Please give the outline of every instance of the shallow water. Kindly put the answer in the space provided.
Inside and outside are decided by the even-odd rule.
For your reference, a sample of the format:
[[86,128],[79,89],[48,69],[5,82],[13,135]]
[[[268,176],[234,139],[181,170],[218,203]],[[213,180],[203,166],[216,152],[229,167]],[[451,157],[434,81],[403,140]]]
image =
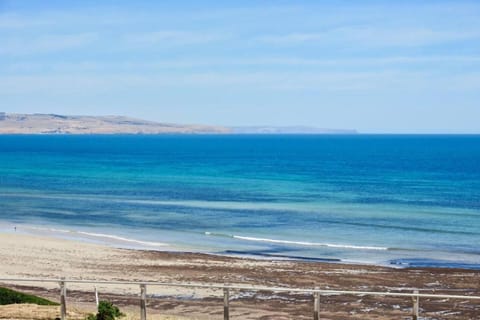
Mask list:
[[12,231],[15,224],[18,232],[47,234],[126,247],[157,249],[170,249],[269,257],[274,256],[406,266],[410,265],[480,267],[480,136],[310,135],[286,136],[250,135],[74,136],[0,136],[0,217],[3,229]]

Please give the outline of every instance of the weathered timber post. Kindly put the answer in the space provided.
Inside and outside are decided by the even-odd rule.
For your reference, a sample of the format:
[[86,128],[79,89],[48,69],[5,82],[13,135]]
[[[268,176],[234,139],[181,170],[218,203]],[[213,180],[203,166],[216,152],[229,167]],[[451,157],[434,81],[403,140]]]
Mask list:
[[140,319],[142,320],[146,320],[146,286],[145,284],[141,284],[140,287],[141,292],[140,297],[141,298],[140,305]]
[[66,320],[66,287],[65,280],[64,282],[63,280],[59,282],[60,288],[60,316],[61,320]]
[[99,305],[99,300],[98,291],[96,286],[94,286],[95,298],[97,309]]
[[419,299],[418,295],[419,291],[418,290],[414,290],[414,292],[412,292],[418,296],[412,296],[413,307],[412,310],[412,319],[414,320],[418,320],[419,318]]
[[318,292],[314,292],[314,311],[313,316],[314,320],[318,320],[320,319],[319,315],[320,309],[320,293]]
[[224,320],[229,320],[229,290],[228,288],[224,288],[223,290],[224,298]]

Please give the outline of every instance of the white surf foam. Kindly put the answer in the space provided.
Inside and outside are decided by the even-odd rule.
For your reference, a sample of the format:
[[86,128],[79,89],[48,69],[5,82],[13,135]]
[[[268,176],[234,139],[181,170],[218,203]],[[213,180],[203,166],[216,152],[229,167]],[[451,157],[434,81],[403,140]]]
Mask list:
[[73,236],[78,235],[88,236],[90,237],[103,238],[110,239],[123,242],[133,243],[145,246],[162,247],[168,245],[164,243],[145,241],[123,237],[119,236],[110,234],[97,233],[81,231],[69,230],[64,229],[50,228],[35,227],[31,226],[33,227],[28,227],[28,229],[36,230],[45,232],[49,232],[69,234]]
[[290,244],[294,245],[311,246],[316,246],[336,248],[356,249],[365,250],[388,250],[388,247],[365,246],[349,245],[340,244],[322,243],[299,241],[280,240],[276,239],[261,238],[249,237],[233,235],[232,238],[250,241],[268,242],[273,243]]
[[320,247],[339,248],[345,249],[366,250],[375,250],[384,251],[390,249],[386,247],[368,246],[363,246],[344,244],[320,243],[314,242],[300,241],[282,240],[278,239],[260,238],[243,236],[235,235],[229,235],[209,232],[205,232],[205,235],[221,236],[223,237],[227,236],[236,239],[248,241],[265,242],[272,243],[285,244],[305,246],[315,246]]
[[76,233],[80,234],[95,237],[106,238],[115,240],[120,241],[134,243],[142,245],[153,246],[167,246],[167,244],[163,243],[156,242],[144,241],[134,239],[126,238],[114,235],[107,234],[95,233],[85,232],[79,231]]

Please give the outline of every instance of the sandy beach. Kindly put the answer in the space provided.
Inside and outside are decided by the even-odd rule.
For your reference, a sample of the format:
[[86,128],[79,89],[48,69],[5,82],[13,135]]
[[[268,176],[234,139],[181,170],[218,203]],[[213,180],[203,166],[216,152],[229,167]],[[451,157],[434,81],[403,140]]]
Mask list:
[[[417,288],[423,293],[441,293],[461,295],[480,295],[480,271],[453,269],[396,269],[372,266],[290,261],[258,260],[191,253],[178,253],[121,249],[60,239],[18,234],[0,234],[1,278],[38,278],[57,279],[63,277],[67,279],[130,281],[151,281],[270,286],[371,291],[410,292]],[[189,319],[222,319],[222,291],[162,287],[149,287],[148,314],[163,319],[167,317],[183,317]],[[310,319],[312,312],[312,296],[305,294],[258,292],[232,292],[231,315],[233,319]],[[321,297],[321,319],[408,319],[411,308],[411,299],[405,298],[331,295]],[[422,299],[420,304],[422,315],[434,319],[477,319],[480,315],[480,308],[477,303],[465,300]],[[136,317],[139,291],[138,286],[118,285],[97,285],[101,298],[113,301]],[[94,309],[93,284],[68,284],[68,302],[71,310],[90,311]],[[57,284],[21,283],[5,283],[1,285],[19,289],[59,301]]]

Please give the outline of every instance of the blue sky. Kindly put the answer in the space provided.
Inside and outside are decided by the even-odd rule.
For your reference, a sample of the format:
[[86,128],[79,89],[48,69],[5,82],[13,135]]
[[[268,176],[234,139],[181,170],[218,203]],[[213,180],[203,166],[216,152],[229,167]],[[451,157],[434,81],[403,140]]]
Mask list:
[[115,114],[166,122],[229,125],[302,125],[319,127],[356,129],[362,132],[423,133],[480,133],[480,2],[450,1],[248,1],[5,1],[0,0],[0,111],[24,113],[46,113],[102,115]]

